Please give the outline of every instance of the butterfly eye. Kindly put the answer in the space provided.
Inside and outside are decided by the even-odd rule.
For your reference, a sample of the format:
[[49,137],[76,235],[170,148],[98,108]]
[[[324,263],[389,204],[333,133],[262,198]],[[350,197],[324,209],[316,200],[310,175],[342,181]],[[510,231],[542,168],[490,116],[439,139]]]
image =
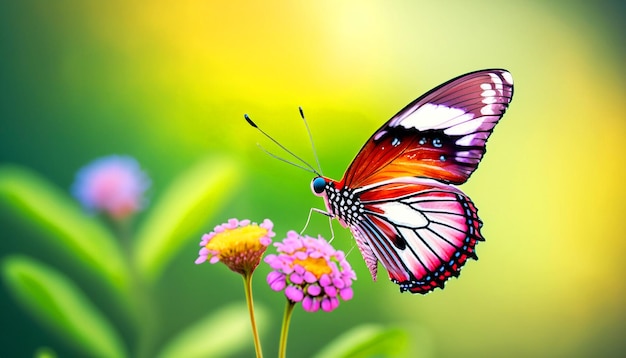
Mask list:
[[313,179],[312,184],[312,189],[315,194],[322,194],[325,190],[326,184],[326,180],[321,177],[317,177]]

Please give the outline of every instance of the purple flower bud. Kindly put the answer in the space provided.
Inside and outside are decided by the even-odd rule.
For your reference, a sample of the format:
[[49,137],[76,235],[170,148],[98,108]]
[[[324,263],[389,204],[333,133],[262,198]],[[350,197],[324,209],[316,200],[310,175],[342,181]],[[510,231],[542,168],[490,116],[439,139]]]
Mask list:
[[322,291],[321,287],[317,285],[309,285],[307,288],[307,294],[310,296],[319,296]]
[[303,299],[304,295],[302,291],[299,287],[295,286],[288,286],[285,290],[285,294],[288,299],[294,302],[299,302]]

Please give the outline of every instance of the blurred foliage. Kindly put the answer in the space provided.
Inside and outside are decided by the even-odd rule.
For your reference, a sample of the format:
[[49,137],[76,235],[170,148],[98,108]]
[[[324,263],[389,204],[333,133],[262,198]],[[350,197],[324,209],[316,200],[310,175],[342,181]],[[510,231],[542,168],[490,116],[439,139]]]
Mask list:
[[[218,312],[204,318],[192,326],[188,328],[172,340],[162,351],[159,357],[166,358],[175,358],[179,357],[196,358],[200,358],[209,356],[218,357],[227,356],[238,351],[239,346],[249,344],[249,337],[242,336],[240,332],[246,332],[250,331],[250,320],[246,306],[242,305],[232,305],[232,306],[221,308]],[[266,321],[270,318],[267,314],[265,310],[256,308],[255,313],[257,321]]]
[[[65,250],[69,257],[78,258],[84,267],[103,276],[102,282],[108,282],[119,290],[111,292],[102,286],[98,291],[112,298],[118,295],[118,300],[126,304],[125,312],[135,311],[136,338],[132,341],[123,342],[115,327],[80,288],[65,274],[32,258],[14,255],[4,258],[2,270],[6,287],[23,307],[75,350],[79,355],[108,357],[155,356],[157,340],[152,335],[160,334],[153,325],[159,319],[149,295],[151,283],[156,280],[163,267],[185,242],[195,238],[193,234],[202,229],[206,220],[233,190],[239,178],[234,166],[225,160],[210,159],[203,161],[180,175],[155,205],[155,212],[147,214],[135,244],[138,255],[132,256],[130,262],[122,255],[118,239],[99,224],[95,217],[86,216],[65,196],[34,173],[18,167],[0,167],[0,202],[31,227],[40,227],[43,239],[48,239],[61,250]],[[216,316],[213,310],[208,310],[209,315],[182,332],[171,342],[166,344],[161,354],[165,357],[188,357],[225,356],[240,351],[244,340],[249,339],[245,329],[249,319],[245,306],[224,307]],[[46,350],[35,354],[43,356],[52,354]],[[130,354],[124,344],[129,344],[132,350]],[[134,274],[135,269],[140,269],[140,274]]]
[[120,289],[127,289],[128,272],[123,262],[120,247],[112,236],[95,218],[87,216],[80,209],[67,195],[59,191],[54,186],[27,169],[13,166],[0,167],[0,197],[16,215],[27,219],[30,226],[38,228],[58,244],[68,251],[71,256],[82,261],[86,268],[99,272],[103,280]]
[[349,331],[344,333],[315,355],[315,358],[333,357],[342,358],[393,357],[427,357],[422,350],[419,354],[409,354],[407,349],[409,341],[409,336],[403,329],[385,329],[372,325],[362,325],[354,328]]
[[154,206],[139,229],[135,243],[135,260],[142,274],[152,280],[161,272],[171,256],[178,252],[185,242],[181,238],[193,237],[194,233],[204,226],[207,217],[214,215],[226,198],[237,186],[239,176],[234,165],[227,161],[216,161],[212,159],[199,164],[179,178],[163,194],[161,199]]
[[38,318],[45,322],[54,331],[72,344],[76,344],[83,353],[90,356],[122,357],[126,356],[120,337],[116,333],[111,324],[80,290],[64,275],[34,260],[25,257],[16,256],[5,259],[2,272],[9,288],[20,302]]
[[[488,153],[464,190],[478,206],[486,242],[476,247],[480,261],[467,264],[459,279],[425,297],[402,294],[382,275],[372,283],[356,249],[348,257],[358,274],[354,299],[330,315],[294,312],[288,352],[310,357],[343,333],[363,324],[393,326],[416,322],[424,331],[409,331],[411,349],[426,330],[433,356],[581,357],[625,355],[626,283],[621,276],[626,233],[623,224],[626,122],[620,104],[624,102],[624,1],[507,2],[484,0],[471,3],[410,1],[226,2],[99,2],[26,0],[0,3],[0,161],[5,169],[22,179],[1,182],[19,201],[2,189],[0,211],[0,255],[7,259],[19,252],[68,276],[120,332],[125,345],[132,339],[133,325],[121,314],[118,299],[107,299],[131,278],[116,261],[114,244],[104,244],[101,259],[85,243],[73,242],[70,235],[111,236],[94,218],[83,218],[72,228],[62,223],[80,214],[58,188],[68,188],[78,167],[102,154],[121,153],[135,156],[153,179],[154,212],[138,215],[137,230],[149,241],[145,226],[180,175],[207,155],[230,158],[239,177],[228,199],[208,208],[201,229],[176,243],[165,227],[145,264],[145,278],[153,277],[151,297],[164,322],[155,338],[170,342],[200,317],[242,298],[228,270],[193,266],[200,234],[232,216],[274,219],[278,234],[303,227],[309,208],[323,205],[308,189],[310,175],[265,156],[254,142],[283,155],[248,126],[241,116],[245,113],[295,153],[311,153],[306,134],[298,118],[297,106],[304,107],[326,176],[338,179],[364,141],[391,115],[425,91],[454,76],[480,68],[501,67],[511,70],[517,87],[510,109],[489,140]],[[0,300],[3,316],[0,356],[30,356],[41,347],[51,347],[58,357],[77,355],[16,307],[6,282]],[[266,305],[269,317],[280,317],[283,307],[260,279],[267,272],[260,266],[255,279],[255,301]],[[348,253],[354,245],[349,233],[336,227],[334,245]],[[327,219],[313,216],[309,232],[329,236]],[[267,356],[273,356],[278,332],[261,331]],[[118,283],[102,285],[109,275],[121,275]],[[168,257],[165,248],[180,250]]]

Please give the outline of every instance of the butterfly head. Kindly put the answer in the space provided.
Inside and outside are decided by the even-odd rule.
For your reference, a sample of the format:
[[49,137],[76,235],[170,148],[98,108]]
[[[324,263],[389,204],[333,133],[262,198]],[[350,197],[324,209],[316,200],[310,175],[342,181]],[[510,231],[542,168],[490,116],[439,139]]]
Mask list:
[[311,188],[313,192],[316,196],[320,196],[320,197],[325,195],[326,188],[328,184],[328,180],[323,177],[319,176],[315,178],[314,178],[311,183]]
[[311,185],[311,189],[314,195],[318,196],[323,198],[327,211],[324,213],[331,217],[335,217],[334,211],[329,199],[328,191],[334,187],[334,181],[331,180],[322,176],[317,176],[312,180]]
[[[326,207],[326,211],[318,211],[332,218],[337,218],[342,226],[348,227],[347,222],[341,217],[337,217],[337,212],[345,210],[339,206],[345,204],[344,200],[338,201],[341,199],[348,198],[348,191],[345,191],[345,195],[338,187],[339,183],[331,179],[319,175],[312,180],[311,187],[313,194],[323,199]],[[350,197],[350,201],[354,198]]]

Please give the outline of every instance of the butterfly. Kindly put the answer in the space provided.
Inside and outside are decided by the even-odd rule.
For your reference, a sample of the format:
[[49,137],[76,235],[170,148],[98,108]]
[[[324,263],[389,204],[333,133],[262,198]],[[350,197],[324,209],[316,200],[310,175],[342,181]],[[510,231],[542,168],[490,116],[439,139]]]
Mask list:
[[[399,285],[400,291],[425,294],[438,287],[443,289],[448,278],[459,276],[461,269],[468,259],[476,259],[475,246],[484,239],[480,232],[482,225],[474,202],[456,186],[465,183],[477,167],[486,152],[486,143],[494,128],[506,111],[513,95],[513,79],[508,71],[501,69],[487,69],[464,74],[439,85],[407,105],[378,129],[363,146],[339,181],[325,177],[259,129],[266,136],[310,168],[302,168],[318,174],[311,182],[312,193],[324,199],[326,211],[318,211],[337,220],[343,226],[349,228],[372,276],[376,280],[379,261],[387,271],[391,281]],[[259,128],[245,115],[246,120],[253,126]]]

